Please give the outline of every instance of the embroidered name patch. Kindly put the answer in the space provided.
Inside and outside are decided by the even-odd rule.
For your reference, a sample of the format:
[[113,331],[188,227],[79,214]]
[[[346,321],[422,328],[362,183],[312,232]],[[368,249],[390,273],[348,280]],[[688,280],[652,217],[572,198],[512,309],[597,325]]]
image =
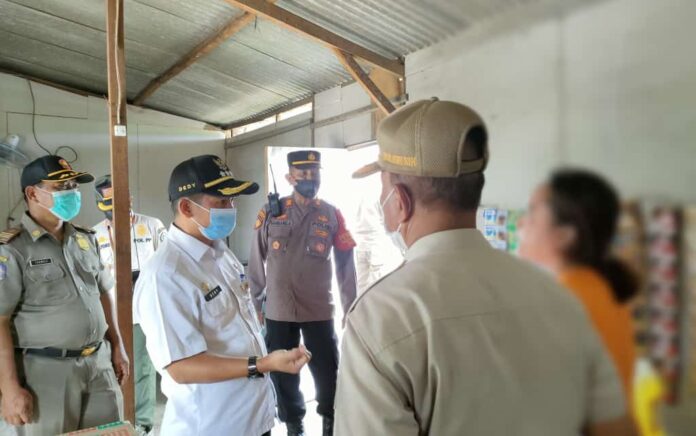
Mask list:
[[50,258],[46,258],[44,259],[33,259],[30,261],[30,265],[33,266],[43,265],[52,263],[52,259]]
[[222,290],[220,286],[216,286],[216,287],[206,294],[204,298],[205,298],[206,302],[208,302],[212,300],[222,293]]

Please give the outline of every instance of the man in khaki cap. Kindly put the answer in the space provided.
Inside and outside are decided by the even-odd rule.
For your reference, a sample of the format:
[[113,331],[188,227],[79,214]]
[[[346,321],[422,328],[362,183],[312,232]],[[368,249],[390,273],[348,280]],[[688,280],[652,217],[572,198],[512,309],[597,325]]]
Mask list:
[[461,104],[434,99],[412,103],[386,118],[378,128],[379,161],[356,172],[356,178],[381,171],[382,185],[381,201],[386,228],[397,245],[405,251],[405,263],[358,297],[348,315],[340,366],[335,418],[336,435],[448,435],[463,434],[493,436],[594,435],[627,435],[633,433],[616,372],[580,304],[543,272],[491,247],[475,227],[475,215],[480,199],[488,157],[487,134],[483,121],[473,110]]

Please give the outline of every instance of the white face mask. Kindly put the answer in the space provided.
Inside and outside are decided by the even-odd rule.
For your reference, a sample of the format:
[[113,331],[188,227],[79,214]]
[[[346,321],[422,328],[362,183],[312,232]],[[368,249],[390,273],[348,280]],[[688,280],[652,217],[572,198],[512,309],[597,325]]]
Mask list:
[[[399,249],[402,254],[405,254],[408,249],[408,245],[407,245],[403,236],[401,233],[402,222],[401,224],[400,222],[395,231],[391,232],[385,229],[387,234],[391,239],[394,245]],[[393,188],[384,201],[380,204],[382,214],[384,217],[384,207],[387,203],[392,197],[395,191],[395,188]],[[385,228],[386,226],[386,219],[385,221]]]

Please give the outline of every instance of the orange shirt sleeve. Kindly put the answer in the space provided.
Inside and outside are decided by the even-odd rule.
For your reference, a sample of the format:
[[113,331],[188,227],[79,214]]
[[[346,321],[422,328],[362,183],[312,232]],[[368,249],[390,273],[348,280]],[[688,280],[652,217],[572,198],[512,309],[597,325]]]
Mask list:
[[606,280],[590,269],[579,269],[562,275],[561,281],[582,303],[616,366],[620,378],[629,404],[631,405],[633,376],[636,354],[632,322],[630,308],[626,305],[620,305],[615,301],[610,287]]

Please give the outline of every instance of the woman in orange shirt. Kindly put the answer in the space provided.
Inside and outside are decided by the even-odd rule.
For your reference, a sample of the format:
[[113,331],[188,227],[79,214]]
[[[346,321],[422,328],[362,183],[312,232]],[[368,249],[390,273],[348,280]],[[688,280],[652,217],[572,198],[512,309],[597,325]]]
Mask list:
[[636,358],[632,323],[628,301],[637,293],[638,281],[625,265],[611,255],[611,244],[615,236],[620,207],[618,195],[609,183],[599,176],[588,171],[566,169],[555,172],[546,183],[537,188],[531,198],[528,212],[520,224],[520,255],[547,269],[581,301],[614,361],[626,394],[627,408],[631,406],[633,373]]

